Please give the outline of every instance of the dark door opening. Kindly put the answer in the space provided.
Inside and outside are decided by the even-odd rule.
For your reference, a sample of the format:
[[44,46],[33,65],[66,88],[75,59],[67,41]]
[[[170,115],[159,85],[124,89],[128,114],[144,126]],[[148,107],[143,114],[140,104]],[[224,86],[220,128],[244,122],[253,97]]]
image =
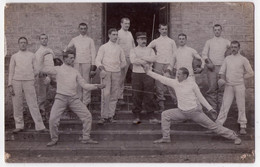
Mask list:
[[148,39],[148,44],[153,39],[157,38],[159,35],[158,31],[158,27],[159,23],[168,23],[168,4],[166,3],[108,3],[104,5],[105,11],[104,10],[105,17],[104,15],[105,27],[104,34],[106,38],[104,38],[104,42],[107,41],[107,30],[110,28],[117,28],[118,30],[121,28],[120,23],[121,18],[125,17],[129,18],[131,22],[130,29],[129,29],[132,33],[134,38],[135,37],[135,33],[139,31],[143,31],[147,33]]
[[[108,41],[108,37],[107,33],[108,29],[112,28],[116,28],[118,30],[121,28],[120,24],[121,18],[126,17],[130,19],[130,26],[129,30],[132,34],[135,40],[135,33],[141,31],[147,33],[147,45],[155,38],[159,37],[158,26],[161,23],[168,24],[168,19],[169,7],[168,3],[106,3],[104,5],[103,12],[104,16],[103,23],[103,33],[104,37],[103,41],[104,43]],[[128,70],[126,78],[124,83],[131,83],[131,65]]]

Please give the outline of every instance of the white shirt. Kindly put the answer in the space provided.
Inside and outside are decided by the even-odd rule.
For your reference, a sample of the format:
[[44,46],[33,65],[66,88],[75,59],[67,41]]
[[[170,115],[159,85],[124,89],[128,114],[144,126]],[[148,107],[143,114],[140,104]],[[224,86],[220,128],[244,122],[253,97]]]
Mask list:
[[147,47],[143,47],[137,46],[136,48],[132,49],[131,48],[130,55],[130,61],[133,65],[133,72],[138,73],[145,73],[144,69],[143,68],[139,62],[138,64],[138,60],[142,60],[147,62],[150,63],[154,62],[156,60],[156,56],[153,49]]
[[167,36],[160,36],[160,37],[152,41],[148,46],[148,47],[153,48],[156,50],[157,59],[156,62],[164,64],[169,64],[169,62],[171,62],[173,58],[173,54],[177,48],[176,45],[175,41]]
[[194,75],[193,68],[192,63],[193,65],[193,59],[196,58],[201,60],[202,62],[202,68],[204,68],[204,65],[205,63],[195,49],[192,48],[185,45],[186,46],[180,46],[174,53],[173,59],[172,63],[170,63],[169,69],[172,69],[176,64],[176,69],[179,69],[180,67],[184,67],[188,69],[189,71],[189,75]]
[[46,74],[56,75],[57,89],[56,93],[69,96],[73,96],[77,95],[77,90],[78,84],[84,89],[90,91],[88,90],[92,90],[97,89],[96,85],[92,84],[88,84],[82,77],[78,71],[74,68],[65,64],[64,64],[60,66],[50,67],[45,67],[43,68],[43,72],[48,73]]
[[225,52],[230,45],[230,41],[221,37],[219,37],[213,36],[215,37],[207,41],[202,52],[202,56],[204,60],[208,58],[211,60],[214,65],[222,65],[223,62],[225,57]]
[[[41,45],[37,51],[36,50],[35,54],[37,65],[38,70],[39,70],[40,72],[44,65],[45,66],[54,66],[54,64],[53,60],[54,56],[53,56],[54,54],[52,50],[52,49],[49,48]],[[48,50],[53,54],[49,54],[44,56],[42,54],[47,50]]]
[[99,48],[98,53],[96,59],[96,65],[97,67],[102,66],[104,66],[106,71],[113,72],[117,72],[121,71],[121,68],[124,68],[126,65],[126,61],[124,53],[121,47],[116,43],[114,43],[110,41],[107,42],[107,43],[103,45]]
[[34,80],[34,76],[38,73],[36,65],[36,61],[34,53],[27,51],[21,51],[21,50],[19,51],[13,55],[11,57],[9,68],[9,72],[8,85],[12,85],[12,80],[22,80],[20,81],[27,80]]
[[248,78],[254,75],[254,73],[250,64],[247,58],[244,57],[238,53],[237,55],[230,55],[226,57],[220,70],[219,73],[225,75],[226,79],[226,84],[229,85],[233,86],[237,85],[244,84],[244,78]]
[[150,71],[146,74],[166,85],[171,87],[175,90],[178,103],[178,108],[185,111],[193,109],[197,107],[198,106],[197,101],[198,99],[200,103],[209,110],[213,109],[212,108],[206,100],[201,93],[197,84],[193,81],[188,81],[187,79],[181,82],[178,82],[178,80],[165,77],[155,73],[151,71]]
[[76,49],[76,54],[75,63],[88,63],[94,65],[95,61],[96,53],[94,42],[91,38],[85,35],[86,36],[79,35],[71,40],[67,47],[68,48],[72,47],[73,45]]
[[130,50],[135,47],[134,39],[131,32],[130,31],[126,31],[121,28],[118,32],[118,37],[117,44],[119,44],[119,45],[123,50],[126,57],[129,57]]

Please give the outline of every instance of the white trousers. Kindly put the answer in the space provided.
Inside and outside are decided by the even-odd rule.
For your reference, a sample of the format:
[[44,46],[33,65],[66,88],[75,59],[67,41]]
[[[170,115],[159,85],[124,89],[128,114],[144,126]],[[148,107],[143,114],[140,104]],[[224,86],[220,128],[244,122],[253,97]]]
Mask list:
[[238,118],[237,122],[239,123],[241,128],[246,128],[247,121],[246,117],[245,106],[245,86],[243,83],[242,85],[238,85],[234,86],[225,85],[225,88],[222,103],[218,117],[216,121],[218,123],[222,125],[223,125],[227,118],[229,110],[232,104],[234,97],[236,98],[236,101],[238,109]]
[[15,125],[16,128],[24,129],[23,107],[23,93],[24,93],[27,104],[29,108],[29,110],[35,124],[35,128],[36,130],[40,130],[45,129],[41,115],[39,109],[37,102],[37,99],[34,84],[34,80],[25,81],[21,81],[13,80],[12,83],[15,96],[12,96],[13,106],[14,115]]
[[[90,78],[89,76],[91,65],[90,63],[74,63],[74,68],[78,70],[84,79],[87,83],[90,83]],[[80,99],[83,103],[83,104],[88,105],[91,101],[91,91],[87,91],[85,90],[80,86],[78,86],[78,95]]]

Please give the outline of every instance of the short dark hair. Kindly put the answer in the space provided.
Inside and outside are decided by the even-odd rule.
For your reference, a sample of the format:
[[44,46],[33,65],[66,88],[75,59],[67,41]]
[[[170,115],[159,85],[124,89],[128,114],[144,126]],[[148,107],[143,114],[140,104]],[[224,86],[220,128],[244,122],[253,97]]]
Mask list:
[[181,33],[178,35],[178,39],[180,36],[184,36],[187,40],[187,35],[183,33]]
[[116,31],[117,33],[117,29],[115,28],[110,28],[108,31],[109,36],[112,32]]
[[124,20],[129,21],[130,21],[130,19],[126,17],[125,17],[121,19],[121,23],[125,22],[124,21]]
[[182,67],[178,69],[182,71],[182,74],[186,75],[188,77],[189,76],[189,72],[187,68],[183,67]]
[[213,26],[213,30],[215,27],[221,27],[222,30],[222,26],[220,24],[216,24]]
[[230,43],[232,44],[237,44],[240,49],[240,43],[237,41],[235,40]]
[[168,24],[162,23],[160,23],[158,27],[160,30],[161,26],[167,26],[168,28]]
[[21,39],[27,40],[26,41],[27,44],[28,42],[28,41],[26,37],[23,36],[18,39],[18,43],[19,43]]
[[87,24],[85,23],[80,23],[78,27],[82,26],[86,26],[88,28]]
[[71,50],[69,50],[65,52],[62,52],[63,59],[68,58],[69,53],[70,54],[74,55],[74,59],[76,57],[75,52]]
[[39,40],[41,37],[42,36],[46,36],[48,40],[48,35],[47,35],[43,33],[39,36]]

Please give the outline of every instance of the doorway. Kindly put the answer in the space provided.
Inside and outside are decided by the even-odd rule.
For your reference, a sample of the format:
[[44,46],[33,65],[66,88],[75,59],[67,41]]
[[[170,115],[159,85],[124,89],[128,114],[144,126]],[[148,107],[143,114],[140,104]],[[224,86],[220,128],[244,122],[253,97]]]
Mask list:
[[115,28],[119,30],[121,28],[120,23],[121,18],[126,17],[130,19],[131,23],[129,31],[131,31],[133,35],[134,39],[135,37],[135,33],[139,31],[142,31],[147,33],[147,42],[150,43],[150,41],[158,37],[159,35],[158,29],[158,25],[161,23],[168,23],[169,9],[169,4],[167,3],[108,3],[104,4],[104,10],[103,14],[104,18],[103,20],[104,26],[103,30],[104,40],[105,43],[108,39],[107,34],[108,29],[111,28]]

